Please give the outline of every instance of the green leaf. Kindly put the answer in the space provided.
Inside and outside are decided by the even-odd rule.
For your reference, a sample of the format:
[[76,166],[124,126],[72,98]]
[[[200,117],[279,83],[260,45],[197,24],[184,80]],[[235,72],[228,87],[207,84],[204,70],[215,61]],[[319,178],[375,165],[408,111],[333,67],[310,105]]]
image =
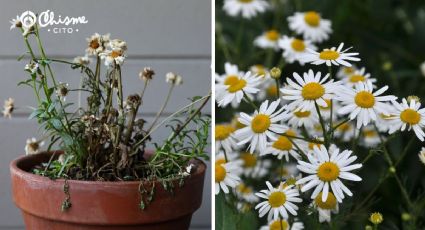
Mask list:
[[216,205],[215,209],[216,222],[215,227],[216,225],[216,229],[235,230],[237,229],[236,222],[236,215],[234,210],[226,204],[225,197],[223,193],[224,192],[222,192],[215,196]]
[[37,109],[35,110],[30,114],[28,118],[29,120],[35,118],[33,117],[38,117],[40,114],[44,112],[44,111],[40,109]]
[[58,119],[54,118],[50,120],[50,122],[53,126],[55,128],[59,130],[62,128],[62,122]]

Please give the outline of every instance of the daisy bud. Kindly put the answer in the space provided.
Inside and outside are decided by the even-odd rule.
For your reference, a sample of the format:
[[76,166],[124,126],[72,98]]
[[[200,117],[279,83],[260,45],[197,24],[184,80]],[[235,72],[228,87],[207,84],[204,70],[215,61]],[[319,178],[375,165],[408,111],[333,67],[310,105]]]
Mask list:
[[396,171],[395,167],[391,166],[389,169],[389,172],[393,173],[397,172]]
[[410,214],[405,212],[406,213],[402,213],[401,217],[403,221],[410,221],[411,219],[411,215]]
[[281,70],[279,68],[275,67],[274,67],[270,70],[270,73],[271,77],[275,79],[279,79],[281,76]]
[[383,218],[382,214],[378,212],[375,212],[371,214],[369,219],[373,224],[377,225],[383,222]]
[[412,100],[415,100],[418,104],[420,102],[420,98],[418,96],[412,95],[407,97],[407,102],[410,104]]
[[373,227],[369,225],[366,225],[365,228],[365,230],[373,230]]
[[154,74],[155,76],[155,74],[154,70],[149,67],[145,67],[139,74],[139,77],[140,79],[145,81],[152,80],[153,76]]

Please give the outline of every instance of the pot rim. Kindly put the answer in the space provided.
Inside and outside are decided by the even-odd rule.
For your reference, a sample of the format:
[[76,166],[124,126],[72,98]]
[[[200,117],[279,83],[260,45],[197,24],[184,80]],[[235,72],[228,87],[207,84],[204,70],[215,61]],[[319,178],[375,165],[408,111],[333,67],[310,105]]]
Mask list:
[[[31,178],[32,181],[43,182],[63,182],[66,180],[62,178],[56,179],[51,179],[51,178],[35,174],[27,171],[20,168],[19,164],[22,164],[22,162],[31,161],[35,158],[39,157],[44,155],[49,157],[55,153],[63,154],[63,150],[52,150],[52,151],[29,155],[24,155],[14,159],[10,164],[10,169],[11,173],[16,175],[22,178],[27,178],[27,179]],[[103,185],[101,186],[109,185],[113,186],[120,185],[131,185],[140,184],[140,182],[151,184],[152,182],[156,183],[160,183],[158,180],[150,181],[142,179],[143,180],[127,181],[106,181],[84,180],[78,180],[71,179],[67,180],[68,183],[79,184],[86,185],[84,184],[97,185]],[[193,160],[197,167],[195,167],[196,171],[191,173],[190,177],[201,174],[206,170],[206,164],[201,160],[195,157]],[[177,178],[173,181],[178,180]]]

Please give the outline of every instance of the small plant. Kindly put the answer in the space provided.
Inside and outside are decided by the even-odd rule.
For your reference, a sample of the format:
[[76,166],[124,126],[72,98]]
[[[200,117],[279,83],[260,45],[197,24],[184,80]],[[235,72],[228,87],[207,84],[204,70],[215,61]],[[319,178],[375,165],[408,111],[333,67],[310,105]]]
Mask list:
[[[209,116],[201,114],[201,110],[207,103],[211,95],[192,98],[189,104],[165,119],[158,122],[172,94],[174,88],[182,83],[182,77],[173,73],[167,73],[166,80],[170,85],[164,104],[151,123],[138,116],[144,100],[144,95],[155,74],[154,70],[147,67],[140,72],[141,91],[130,95],[123,95],[124,84],[121,72],[126,56],[127,46],[125,41],[118,39],[111,39],[109,35],[95,34],[87,39],[88,44],[85,56],[75,58],[73,62],[48,58],[42,44],[38,25],[25,26],[17,19],[12,22],[12,26],[21,30],[28,52],[18,59],[29,55],[30,61],[24,68],[30,77],[18,84],[29,86],[34,92],[38,104],[29,117],[37,120],[43,133],[42,140],[29,139],[26,146],[27,154],[39,153],[42,142],[48,141],[48,152],[53,148],[63,150],[63,155],[55,151],[50,161],[33,169],[34,173],[54,179],[61,178],[77,180],[110,181],[160,181],[166,188],[172,188],[169,181],[181,180],[190,175],[193,168],[192,159],[197,158],[208,159],[205,149],[208,143],[210,120]],[[65,83],[58,82],[51,67],[54,64],[64,64],[81,73],[81,85],[74,89]],[[154,152],[151,157],[146,155],[146,145],[151,139],[151,134],[165,123],[170,130],[170,136],[162,143],[156,143]],[[67,100],[69,93],[78,93],[80,99],[82,93],[87,93],[86,105],[72,103]],[[13,99],[9,99],[4,108],[4,115],[10,117],[14,107]],[[92,57],[95,61],[94,69],[89,65]],[[141,186],[140,192],[145,195],[145,190]],[[34,38],[35,44],[29,41]],[[32,47],[37,43],[37,48]]]

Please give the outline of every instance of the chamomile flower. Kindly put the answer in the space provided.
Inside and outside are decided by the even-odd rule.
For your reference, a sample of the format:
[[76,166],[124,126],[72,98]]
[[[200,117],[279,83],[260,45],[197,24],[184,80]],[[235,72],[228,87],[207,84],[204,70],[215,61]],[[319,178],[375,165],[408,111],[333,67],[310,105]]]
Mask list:
[[305,127],[306,129],[314,128],[315,124],[317,124],[319,119],[315,110],[308,110],[302,111],[294,109],[290,113],[285,115],[284,120],[286,120],[290,127],[295,128]]
[[267,139],[273,140],[277,139],[275,133],[282,133],[287,130],[287,126],[278,123],[285,117],[284,107],[278,109],[279,103],[280,105],[280,100],[277,100],[269,104],[268,99],[262,103],[259,109],[255,111],[253,115],[251,116],[245,113],[240,113],[239,121],[247,126],[236,131],[235,132],[235,137],[239,140],[238,145],[243,145],[249,143],[249,152],[252,153],[256,150],[260,151],[260,152],[265,150],[267,146]]
[[305,111],[309,111],[315,108],[315,103],[323,107],[327,107],[328,105],[325,100],[332,99],[334,93],[337,89],[339,82],[333,82],[333,80],[328,81],[329,74],[325,75],[322,79],[321,72],[317,72],[316,74],[310,69],[309,71],[304,73],[302,78],[298,73],[293,72],[293,77],[295,78],[296,82],[287,77],[287,82],[289,87],[284,87],[281,91],[283,94],[282,99],[293,101],[288,104],[288,109],[293,109],[295,108],[301,112]]
[[228,76],[225,80],[216,84],[216,101],[220,107],[225,107],[230,103],[238,105],[241,101],[245,94],[252,99],[252,94],[256,93],[260,90],[256,87],[261,83],[261,79],[255,75],[251,74],[251,72],[247,72],[244,76],[240,77],[235,75]]
[[30,62],[32,63],[26,64],[24,69],[30,73],[33,74],[37,73],[39,70],[39,64],[35,62]]
[[246,183],[241,182],[236,188],[236,195],[247,202],[251,203],[255,203],[259,201],[259,197],[258,197],[255,195],[253,187],[245,184]]
[[340,44],[337,49],[336,47],[335,47],[323,49],[321,52],[317,52],[313,50],[308,50],[307,54],[303,55],[303,58],[306,63],[310,63],[316,65],[326,64],[328,66],[336,65],[337,66],[342,65],[347,67],[351,67],[353,65],[348,61],[360,61],[361,59],[357,57],[359,53],[350,53],[346,52],[352,47],[342,50],[344,45],[344,43],[340,43]]
[[17,15],[15,20],[15,18],[14,18],[10,21],[11,25],[10,30],[11,30],[15,28],[21,28],[23,25],[19,15]]
[[321,42],[328,39],[329,35],[332,31],[331,26],[331,21],[320,17],[319,13],[312,11],[309,12],[297,12],[292,16],[288,17],[289,28],[294,31],[298,34],[303,35],[304,39],[313,41],[314,42]]
[[260,230],[300,230],[304,229],[304,224],[301,222],[296,222],[296,221],[291,224],[287,221],[289,220],[282,219],[280,220],[273,220],[268,223],[268,224],[261,227]]
[[331,107],[332,109],[332,116],[335,121],[336,114],[337,116],[336,111],[340,108],[340,104],[338,101],[334,100],[325,99],[327,106],[319,106],[319,109],[322,117],[327,120],[330,119],[331,113]]
[[322,202],[322,192],[320,192],[313,201],[313,207],[314,207],[318,210],[319,218],[319,222],[321,223],[326,222],[330,222],[331,220],[331,213],[337,214],[339,211],[339,205],[334,194],[331,192],[329,192],[326,200]]
[[269,7],[270,6],[268,2],[264,0],[225,0],[224,4],[223,9],[228,15],[233,16],[238,16],[240,13],[244,19],[245,18],[249,19],[255,16],[259,13],[262,13],[266,11]]
[[236,147],[237,146],[235,138],[233,136],[233,132],[235,131],[234,127],[228,124],[222,124],[220,125],[215,125],[215,141],[216,149],[218,150],[222,148],[227,152],[229,152],[233,151]]
[[265,176],[269,171],[269,167],[270,168],[272,164],[270,160],[268,159],[262,159],[260,160],[256,153],[252,154],[248,152],[242,152],[239,157],[239,161],[242,162],[241,166],[242,172],[245,176],[253,178],[261,178]]
[[264,217],[268,212],[268,219],[278,220],[281,216],[284,220],[289,218],[288,212],[296,217],[298,208],[294,203],[299,203],[303,200],[299,198],[299,194],[298,190],[293,188],[295,186],[288,186],[284,188],[281,186],[274,188],[269,181],[265,181],[268,189],[262,190],[255,195],[266,200],[256,205],[255,209],[258,209],[259,217]]
[[341,66],[338,70],[336,74],[336,76],[337,78],[342,80],[342,79],[346,78],[351,75],[356,71],[357,71],[357,69],[353,64],[351,67]]
[[[297,142],[298,141],[294,139],[290,140],[289,137],[285,136],[278,136],[277,140],[274,141],[267,144],[268,146],[265,151],[260,153],[260,156],[271,154],[275,156],[280,160],[284,156],[286,161],[289,161],[289,155],[298,160],[302,158],[301,157],[297,152],[296,148],[293,144],[293,142]],[[292,130],[288,130],[284,133],[289,136],[297,136],[296,132]]]
[[352,192],[342,183],[341,179],[353,181],[361,181],[362,179],[358,176],[350,172],[350,171],[361,168],[363,164],[352,164],[357,158],[357,156],[351,156],[352,151],[348,150],[340,151],[336,146],[332,145],[329,149],[329,151],[323,146],[319,147],[314,147],[314,157],[309,154],[307,155],[309,162],[298,161],[298,169],[303,172],[311,175],[305,177],[297,181],[296,184],[303,184],[301,191],[304,192],[316,187],[315,188],[310,198],[315,199],[320,192],[322,192],[321,198],[324,203],[327,199],[330,190],[333,194],[340,203],[344,197],[344,193],[352,197]]
[[421,162],[425,165],[425,147],[422,147],[420,152],[419,152],[418,156]]
[[268,69],[264,66],[260,64],[257,64],[250,67],[250,71],[255,74],[259,77],[260,77],[265,80],[270,78],[270,73]]
[[[377,146],[381,141],[379,134],[375,129],[374,127],[369,125],[369,126],[364,127],[361,131],[362,134],[361,135],[362,138],[360,144],[363,146],[370,148]],[[383,139],[385,138],[383,137],[382,137]]]
[[356,70],[352,73],[347,75],[347,77],[342,79],[345,85],[350,87],[354,87],[357,83],[362,82],[366,83],[368,81],[375,83],[376,81],[376,79],[370,77],[370,73],[366,73],[364,66],[362,69]]
[[84,65],[85,66],[89,65],[91,60],[90,59],[87,55],[83,56],[78,56],[73,59],[73,63],[80,65]]
[[110,50],[106,50],[100,53],[99,54],[99,55],[104,61],[105,66],[109,67],[113,67],[115,65],[121,65],[123,64],[126,57],[124,53],[125,50],[120,48],[114,48]]
[[[357,130],[352,122],[348,121],[340,125],[336,128],[334,132],[334,136],[345,142],[351,141],[358,133],[358,130]],[[340,121],[333,124],[337,125],[341,123],[343,121]]]
[[[215,81],[218,83],[222,83],[223,85],[226,81],[230,81],[235,77],[239,78],[243,76],[245,72],[239,71],[238,66],[230,63],[226,62],[224,66],[225,73],[221,75],[220,75],[216,73],[215,77]],[[257,74],[257,76],[263,75],[259,73],[253,71],[254,74]]]
[[256,98],[259,101],[263,101],[267,98],[277,98],[279,90],[279,89],[276,84],[276,82],[275,80],[271,78],[266,78],[268,79],[265,79],[259,88],[260,88],[260,91],[257,93]]
[[66,96],[68,95],[69,91],[69,85],[68,83],[64,83],[60,82],[58,86],[57,85],[56,93],[58,97],[64,101],[66,101]]
[[88,56],[93,55],[97,55],[104,51],[106,48],[106,46],[110,39],[110,34],[102,35],[96,33],[91,36],[91,37],[86,39],[88,43],[88,46],[86,50],[86,53]]
[[419,140],[424,141],[425,134],[423,130],[425,126],[425,108],[420,109],[421,104],[415,100],[411,100],[409,104],[404,97],[401,104],[393,100],[393,104],[396,110],[389,118],[391,121],[391,125],[389,131],[390,135],[391,134],[398,130],[404,131],[406,128],[410,131],[412,128]]
[[215,166],[215,194],[218,195],[221,189],[224,193],[229,193],[229,191],[228,187],[235,188],[240,182],[240,178],[233,172],[238,170],[239,166],[236,162],[227,162],[217,161],[216,159]]
[[27,139],[25,149],[26,155],[36,154],[40,152],[40,148],[44,145],[44,141],[40,140],[37,140],[34,136],[33,138]]
[[[323,137],[318,137],[320,138],[315,138],[315,139],[317,142],[312,141],[306,142],[301,143],[300,148],[302,148],[304,152],[305,152],[310,155],[317,158],[317,154],[315,153],[314,148],[316,147],[320,149],[320,148],[324,147],[324,139]],[[335,145],[331,145],[331,147],[333,146]]]
[[312,44],[312,42],[308,40],[296,39],[298,38],[293,37],[289,37],[285,35],[278,41],[278,45],[283,51],[282,55],[285,59],[287,63],[292,63],[296,61],[298,61],[303,66],[305,62],[302,58],[302,56],[306,54],[307,49],[316,50],[316,46]]
[[368,124],[372,121],[377,121],[377,115],[380,114],[389,115],[388,105],[385,103],[396,99],[396,97],[391,95],[387,96],[379,96],[382,94],[388,89],[388,86],[385,86],[373,92],[373,84],[369,81],[365,83],[361,82],[355,85],[355,88],[344,87],[343,86],[344,90],[339,90],[336,99],[340,101],[344,105],[337,112],[342,115],[349,114],[350,121],[351,120],[357,119],[357,123],[356,127],[359,128]]
[[278,50],[279,49],[278,42],[280,35],[278,31],[273,29],[271,30],[269,30],[263,33],[259,36],[255,38],[254,43],[254,45],[260,48],[266,49],[269,48],[276,50]]

